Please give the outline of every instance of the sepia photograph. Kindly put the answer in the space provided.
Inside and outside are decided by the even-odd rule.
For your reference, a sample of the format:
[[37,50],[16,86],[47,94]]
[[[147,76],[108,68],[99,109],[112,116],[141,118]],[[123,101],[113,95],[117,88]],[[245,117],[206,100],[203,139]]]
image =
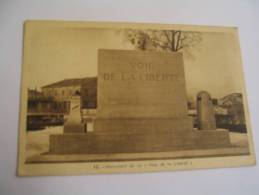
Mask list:
[[59,175],[161,171],[244,166],[255,165],[255,159],[249,115],[238,36],[238,29],[234,27],[222,27],[183,25],[121,23],[45,21],[25,21],[24,27],[22,78],[20,114],[18,174],[22,176],[31,175]]

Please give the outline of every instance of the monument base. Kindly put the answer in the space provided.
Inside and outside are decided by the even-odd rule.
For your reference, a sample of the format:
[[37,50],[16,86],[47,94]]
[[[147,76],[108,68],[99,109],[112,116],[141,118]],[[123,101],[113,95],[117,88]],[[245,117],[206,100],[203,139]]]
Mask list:
[[142,133],[151,134],[167,132],[179,132],[190,131],[193,127],[192,122],[192,118],[187,116],[186,116],[181,117],[159,118],[96,118],[94,122],[94,130],[96,133],[115,134],[119,133],[123,134]]
[[230,147],[230,140],[228,131],[221,129],[222,130],[198,131],[198,130],[170,132],[166,132],[158,134],[150,133],[133,133],[123,134],[119,133],[110,135],[104,134],[100,134],[93,132],[85,134],[70,134],[54,135],[50,135],[50,148],[49,152],[52,154],[101,154],[124,153],[132,153],[155,152],[161,152],[183,150],[208,149],[213,148],[223,148]]

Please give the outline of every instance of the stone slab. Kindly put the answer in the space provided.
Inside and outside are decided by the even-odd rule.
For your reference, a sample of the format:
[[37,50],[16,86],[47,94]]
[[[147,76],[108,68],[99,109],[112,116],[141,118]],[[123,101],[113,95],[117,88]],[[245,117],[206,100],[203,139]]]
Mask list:
[[196,143],[196,145],[200,148],[216,148],[229,147],[230,145],[230,140],[229,131],[225,129],[219,129],[215,130],[201,130],[195,131]]
[[98,100],[97,117],[100,118],[158,118],[183,117],[187,117],[187,100],[184,75],[183,58],[181,53],[143,51],[121,50],[99,50],[98,55],[98,85],[97,89],[98,93],[97,102]]
[[86,133],[86,124],[84,123],[70,122],[66,122],[64,125],[64,134],[79,133]]

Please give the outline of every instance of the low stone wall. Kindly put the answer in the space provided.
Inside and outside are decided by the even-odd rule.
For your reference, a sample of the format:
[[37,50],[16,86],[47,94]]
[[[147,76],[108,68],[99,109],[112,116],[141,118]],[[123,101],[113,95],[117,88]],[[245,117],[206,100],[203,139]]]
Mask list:
[[110,135],[104,134],[98,134],[93,132],[84,134],[72,134],[54,135],[50,135],[50,153],[57,154],[94,154],[117,153],[128,153],[151,152],[160,152],[191,149],[198,149],[219,148],[230,147],[230,141],[228,131],[221,130],[201,131],[194,130],[192,131],[173,132],[155,133],[148,133],[150,134],[143,133],[121,134],[119,133]]

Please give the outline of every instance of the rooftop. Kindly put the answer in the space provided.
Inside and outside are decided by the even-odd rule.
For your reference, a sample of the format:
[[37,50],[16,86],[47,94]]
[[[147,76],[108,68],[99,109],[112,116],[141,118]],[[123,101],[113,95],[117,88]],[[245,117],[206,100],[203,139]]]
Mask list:
[[37,89],[28,89],[28,100],[31,101],[49,101],[53,99],[50,97],[48,97],[44,96],[42,92],[37,91]]
[[66,79],[50,84],[43,86],[41,87],[44,88],[52,88],[61,87],[76,86],[84,84],[82,83],[87,83],[92,81],[96,81],[97,79],[97,77],[86,77],[84,78],[80,78]]

